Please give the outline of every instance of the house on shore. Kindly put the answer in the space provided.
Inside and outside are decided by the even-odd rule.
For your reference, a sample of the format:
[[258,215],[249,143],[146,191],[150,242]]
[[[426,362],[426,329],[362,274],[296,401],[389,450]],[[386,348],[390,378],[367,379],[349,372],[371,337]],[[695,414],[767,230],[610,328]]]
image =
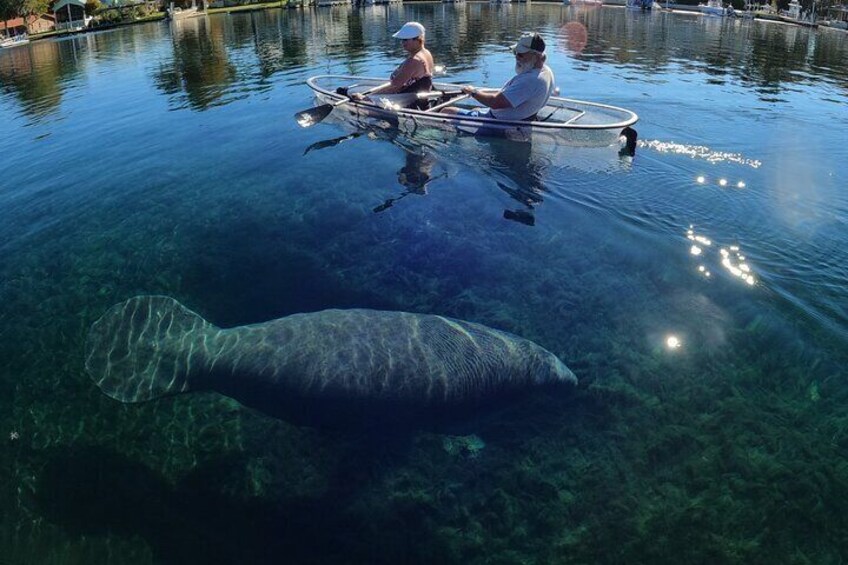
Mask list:
[[842,4],[836,4],[826,8],[824,24],[831,27],[845,30],[848,29],[848,5]]
[[27,17],[26,20],[23,18],[17,18],[5,21],[0,23],[0,37],[11,37],[20,35],[28,32],[34,34],[47,32],[55,29],[55,19],[53,14],[44,14],[39,16],[33,15]]
[[83,29],[87,27],[92,18],[85,13],[85,0],[57,0],[53,7],[53,11],[56,19],[56,30],[74,30]]

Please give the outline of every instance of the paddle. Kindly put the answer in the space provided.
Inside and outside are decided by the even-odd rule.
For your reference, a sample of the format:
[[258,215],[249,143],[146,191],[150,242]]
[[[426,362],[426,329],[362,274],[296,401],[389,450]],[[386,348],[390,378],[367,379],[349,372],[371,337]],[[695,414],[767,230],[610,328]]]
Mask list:
[[[332,103],[323,104],[297,113],[294,116],[299,126],[303,128],[308,128],[324,120],[332,111],[335,108],[351,101],[351,97],[345,97],[340,100]],[[388,82],[359,93],[365,96],[373,92],[390,84]]]
[[443,108],[447,107],[469,98],[471,96],[467,94],[463,94],[463,95],[453,98],[443,103],[437,105],[425,111],[431,113],[437,112]]

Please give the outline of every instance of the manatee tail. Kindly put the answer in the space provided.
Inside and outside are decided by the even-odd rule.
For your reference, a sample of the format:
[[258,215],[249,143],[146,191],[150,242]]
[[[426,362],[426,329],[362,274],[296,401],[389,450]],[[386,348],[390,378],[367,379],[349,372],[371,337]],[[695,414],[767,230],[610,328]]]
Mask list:
[[195,347],[202,335],[213,326],[172,298],[161,296],[138,296],[110,308],[91,328],[87,337],[85,367],[91,377],[105,394],[123,402],[139,402],[188,391],[192,368],[203,364],[203,350]]

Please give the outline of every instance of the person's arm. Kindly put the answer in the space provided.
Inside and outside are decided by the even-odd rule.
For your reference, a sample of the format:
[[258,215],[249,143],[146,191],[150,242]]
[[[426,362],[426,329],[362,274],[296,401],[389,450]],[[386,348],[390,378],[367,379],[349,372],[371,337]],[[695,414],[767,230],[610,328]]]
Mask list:
[[[413,58],[410,58],[403,62],[393,74],[390,79],[390,84],[383,86],[371,91],[368,96],[372,96],[376,94],[391,94],[396,93],[402,90],[406,82],[416,75],[416,71],[422,68],[426,71],[423,62]],[[349,96],[355,100],[362,100],[366,97],[359,93],[354,93]]]
[[461,89],[464,94],[468,94],[474,99],[486,106],[493,109],[504,109],[513,107],[509,100],[504,96],[502,91],[492,92],[479,90],[472,86],[465,86]]
[[390,94],[397,93],[404,89],[408,83],[418,78],[425,76],[426,72],[426,66],[424,62],[416,58],[412,57],[403,62],[392,75],[390,80],[391,84],[372,93],[377,93]]

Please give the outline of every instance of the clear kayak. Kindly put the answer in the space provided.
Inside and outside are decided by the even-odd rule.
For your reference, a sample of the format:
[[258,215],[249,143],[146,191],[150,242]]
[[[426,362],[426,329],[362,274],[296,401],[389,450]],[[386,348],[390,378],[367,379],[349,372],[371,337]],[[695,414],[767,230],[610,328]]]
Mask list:
[[[402,130],[414,130],[425,126],[476,135],[502,137],[515,140],[588,147],[604,147],[619,143],[620,138],[632,131],[631,126],[638,121],[638,116],[630,110],[603,104],[551,96],[548,103],[532,121],[500,120],[486,117],[446,114],[438,112],[443,107],[452,106],[464,109],[485,109],[461,94],[457,85],[437,82],[433,84],[433,92],[420,94],[371,95],[360,101],[343,102],[347,97],[338,93],[336,88],[345,87],[348,93],[365,92],[384,83],[385,79],[343,75],[319,75],[306,80],[321,104],[333,104],[344,102],[335,107],[336,111],[387,121]],[[407,107],[417,103],[420,109]]]

